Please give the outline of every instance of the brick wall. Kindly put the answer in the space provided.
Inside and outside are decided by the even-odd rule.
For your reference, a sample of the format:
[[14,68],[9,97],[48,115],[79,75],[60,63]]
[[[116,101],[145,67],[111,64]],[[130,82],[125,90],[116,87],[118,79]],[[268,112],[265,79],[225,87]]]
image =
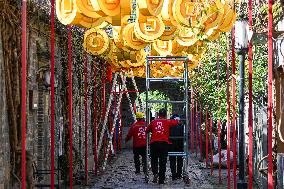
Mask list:
[[9,148],[10,148],[9,143],[9,127],[8,123],[6,102],[5,95],[5,87],[4,72],[3,53],[1,37],[1,32],[0,34],[0,108],[0,158],[0,189],[4,189],[8,188],[9,178],[10,167],[9,161],[10,163]]

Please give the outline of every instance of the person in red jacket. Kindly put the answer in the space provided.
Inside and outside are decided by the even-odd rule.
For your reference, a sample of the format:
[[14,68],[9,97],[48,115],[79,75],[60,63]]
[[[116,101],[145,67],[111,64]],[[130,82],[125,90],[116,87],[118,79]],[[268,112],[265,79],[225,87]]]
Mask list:
[[133,149],[135,168],[136,169],[135,173],[138,174],[140,173],[140,156],[142,156],[142,161],[143,171],[145,174],[146,170],[146,135],[145,130],[146,126],[143,113],[139,112],[136,113],[136,118],[137,120],[131,127],[129,131],[125,140],[126,142],[129,141],[133,136]]
[[152,171],[154,176],[153,183],[157,183],[159,176],[159,184],[164,184],[165,178],[166,167],[168,152],[169,137],[169,133],[170,127],[177,126],[179,122],[178,120],[174,120],[166,119],[166,109],[162,108],[164,109],[160,109],[158,113],[159,117],[151,122],[147,128],[146,133],[150,132],[152,133],[150,143],[150,149],[151,163]]

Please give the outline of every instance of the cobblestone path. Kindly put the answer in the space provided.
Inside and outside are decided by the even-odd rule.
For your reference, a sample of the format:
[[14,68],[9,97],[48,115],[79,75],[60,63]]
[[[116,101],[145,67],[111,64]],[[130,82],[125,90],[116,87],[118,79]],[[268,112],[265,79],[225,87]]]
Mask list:
[[223,184],[219,185],[218,182],[218,171],[219,170],[215,169],[212,177],[210,174],[210,169],[205,169],[204,163],[200,163],[195,156],[191,156],[189,160],[189,174],[191,181],[190,186],[186,186],[182,180],[172,181],[170,175],[169,160],[167,166],[166,180],[165,184],[161,185],[156,184],[152,183],[152,176],[150,173],[150,182],[145,184],[144,179],[144,174],[135,175],[134,170],[134,164],[132,151],[123,151],[112,163],[102,175],[95,178],[91,179],[91,186],[93,186],[88,189],[153,189],[157,188],[166,189],[183,189],[202,189],[200,188],[209,189],[223,189],[227,188],[227,170],[225,169],[222,170],[222,180]]

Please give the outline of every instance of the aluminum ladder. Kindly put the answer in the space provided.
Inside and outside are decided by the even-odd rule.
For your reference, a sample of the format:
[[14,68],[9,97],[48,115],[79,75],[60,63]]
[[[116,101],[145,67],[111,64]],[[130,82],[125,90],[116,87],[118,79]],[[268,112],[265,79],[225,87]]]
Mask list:
[[[180,103],[184,104],[183,113],[185,119],[181,119],[184,123],[184,137],[183,135],[184,143],[184,148],[183,152],[169,152],[167,156],[183,156],[183,177],[185,184],[189,184],[190,181],[188,175],[188,162],[189,152],[188,148],[189,144],[188,138],[189,128],[189,103],[188,90],[189,92],[188,83],[188,65],[189,61],[187,56],[173,56],[169,57],[157,56],[147,56],[146,59],[146,108],[145,113],[146,117],[146,121],[147,127],[150,123],[150,111],[149,104],[158,103],[164,103],[167,107],[167,104]],[[183,101],[175,101],[165,100],[153,99],[149,100],[150,82],[166,82],[173,81],[183,82],[184,86],[184,97]],[[172,62],[177,61],[182,61],[184,65],[183,77],[174,77],[154,78],[150,78],[151,72],[150,65],[159,62],[167,62],[170,61]],[[149,158],[150,151],[149,144],[150,137],[148,132],[147,136],[146,155],[146,165],[145,182],[148,183],[149,181],[149,170],[148,166]]]

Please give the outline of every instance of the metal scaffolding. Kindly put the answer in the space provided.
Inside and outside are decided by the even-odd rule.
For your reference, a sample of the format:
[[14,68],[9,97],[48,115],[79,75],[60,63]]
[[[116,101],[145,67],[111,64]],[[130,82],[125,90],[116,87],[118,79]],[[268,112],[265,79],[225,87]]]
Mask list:
[[[169,57],[155,56],[147,56],[146,61],[146,108],[145,112],[146,118],[146,124],[149,125],[151,117],[149,104],[158,103],[162,103],[166,105],[169,104],[179,103],[184,104],[183,113],[186,119],[182,119],[184,122],[184,137],[183,135],[184,143],[184,150],[181,152],[168,152],[168,156],[183,156],[183,177],[185,182],[187,183],[189,179],[188,174],[188,162],[189,152],[188,147],[189,141],[188,143],[189,125],[189,111],[188,84],[188,57],[184,56],[173,56]],[[168,82],[171,81],[183,82],[184,88],[184,99],[181,101],[162,100],[156,99],[149,99],[150,85],[151,82]],[[174,62],[177,61],[182,61],[184,66],[184,71],[182,77],[173,77],[155,78],[151,78],[150,67],[151,64],[155,64],[157,62]],[[148,182],[149,178],[148,166],[150,150],[149,145],[149,139],[150,137],[148,132],[147,136],[146,155],[146,161],[147,161],[146,165],[147,167],[145,175],[145,181]]]

